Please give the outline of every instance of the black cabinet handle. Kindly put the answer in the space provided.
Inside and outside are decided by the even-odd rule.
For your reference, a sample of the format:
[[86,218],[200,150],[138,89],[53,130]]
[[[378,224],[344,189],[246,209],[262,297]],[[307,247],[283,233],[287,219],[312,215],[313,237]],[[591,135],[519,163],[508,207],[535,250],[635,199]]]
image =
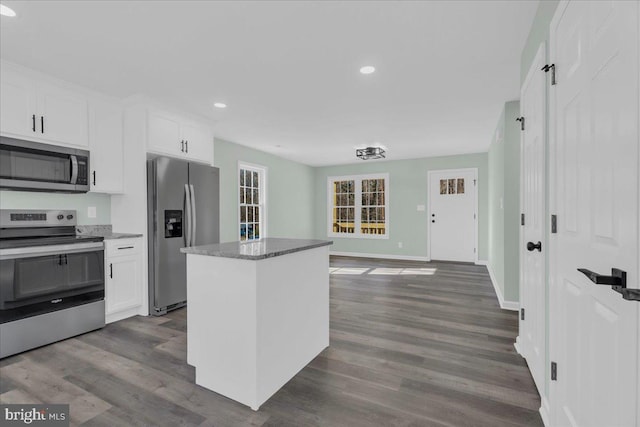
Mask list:
[[92,174],[93,174],[93,184],[95,187],[96,183],[96,171],[94,170]]
[[527,250],[531,252],[532,251],[537,249],[540,253],[541,251],[542,245],[540,241],[535,244],[532,242],[528,242],[526,246]]
[[123,247],[119,247],[116,249],[120,250],[127,249],[131,249],[135,247],[133,246],[127,246]]
[[188,140],[185,140],[185,150],[187,154],[188,152]]
[[184,140],[181,140],[181,152],[184,152]]
[[435,220],[430,221],[433,223],[435,223]]
[[114,264],[110,263],[110,278],[113,278],[113,265]]
[[34,113],[32,116],[32,131],[35,132],[36,132],[36,116]]
[[625,300],[636,301],[640,301],[640,289],[631,289],[627,288],[627,274],[626,272],[616,268],[611,268],[611,276],[601,275],[585,268],[578,268],[577,270],[583,274],[595,284],[602,285],[611,286],[612,290],[620,293]]
[[41,116],[41,132],[43,135],[44,131],[44,118],[45,117]]

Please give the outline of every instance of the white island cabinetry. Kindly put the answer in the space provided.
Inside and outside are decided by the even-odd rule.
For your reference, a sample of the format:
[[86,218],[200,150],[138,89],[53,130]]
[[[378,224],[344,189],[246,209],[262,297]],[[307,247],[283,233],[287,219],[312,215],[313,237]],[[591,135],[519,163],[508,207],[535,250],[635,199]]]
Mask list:
[[142,305],[142,237],[133,238],[105,240],[105,273],[106,277],[105,290],[106,322],[109,323],[129,317],[137,315]]
[[329,345],[329,241],[267,238],[257,242],[247,243],[238,242],[183,248],[187,256],[187,362],[195,367],[195,383],[244,404],[256,410]]

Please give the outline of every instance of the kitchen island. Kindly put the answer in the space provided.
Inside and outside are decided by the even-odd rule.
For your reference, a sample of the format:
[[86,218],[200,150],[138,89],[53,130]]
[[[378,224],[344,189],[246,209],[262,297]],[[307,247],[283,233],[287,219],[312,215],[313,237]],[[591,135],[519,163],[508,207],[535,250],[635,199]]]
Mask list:
[[196,384],[244,404],[256,410],[325,348],[329,346],[329,248],[331,241],[300,239],[265,238],[255,242],[235,242],[183,248],[182,252],[187,254],[187,362],[195,368]]

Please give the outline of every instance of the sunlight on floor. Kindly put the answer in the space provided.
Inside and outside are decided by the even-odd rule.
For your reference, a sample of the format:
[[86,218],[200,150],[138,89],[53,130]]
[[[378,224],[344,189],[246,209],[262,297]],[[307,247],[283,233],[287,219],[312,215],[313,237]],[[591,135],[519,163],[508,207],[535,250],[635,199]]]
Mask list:
[[434,275],[438,268],[364,268],[330,267],[329,271],[331,275],[408,275]]

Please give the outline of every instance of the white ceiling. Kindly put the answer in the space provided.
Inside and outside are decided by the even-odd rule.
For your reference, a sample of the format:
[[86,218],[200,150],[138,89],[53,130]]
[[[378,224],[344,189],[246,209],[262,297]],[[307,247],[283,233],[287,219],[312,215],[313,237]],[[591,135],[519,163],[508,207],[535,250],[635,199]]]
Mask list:
[[[380,144],[387,148],[388,160],[487,151],[503,102],[519,98],[519,58],[535,13],[538,1],[435,1],[409,2],[355,1],[351,2],[233,1],[2,1],[19,13],[16,18],[1,17],[0,57],[110,95],[125,97],[142,93],[214,120],[216,136],[311,165],[354,163],[356,147]],[[358,70],[363,65],[374,65],[378,71],[371,75],[361,75]],[[215,100],[229,104],[225,111],[212,108]]]

